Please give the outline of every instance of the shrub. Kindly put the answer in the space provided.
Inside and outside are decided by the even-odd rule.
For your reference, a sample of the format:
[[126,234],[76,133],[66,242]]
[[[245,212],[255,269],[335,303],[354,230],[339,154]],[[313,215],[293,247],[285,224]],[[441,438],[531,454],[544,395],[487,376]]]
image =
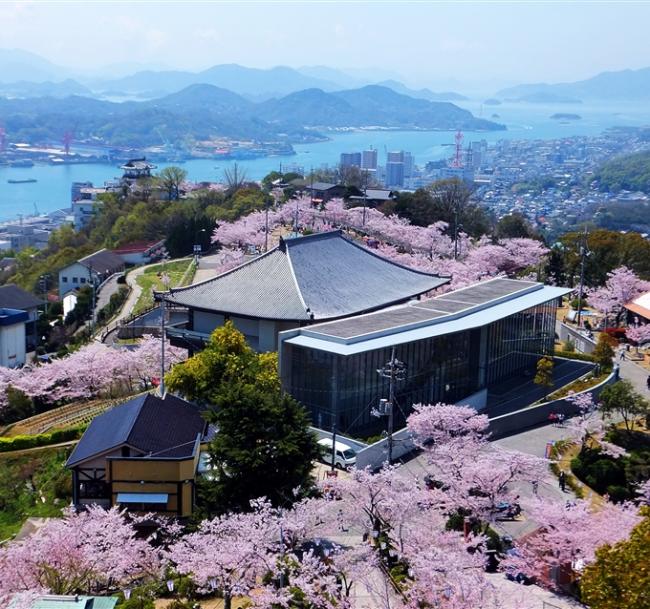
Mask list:
[[575,351],[576,352],[567,352],[563,350],[557,350],[553,353],[555,357],[563,357],[568,359],[572,359],[584,361],[593,362],[595,358],[590,354],[583,353]]
[[604,329],[604,333],[615,341],[617,341],[611,345],[617,344],[620,341],[625,340],[626,336],[626,332],[625,328],[612,327],[608,327]]
[[570,307],[574,310],[578,310],[579,303],[582,309],[584,309],[588,304],[587,300],[585,296],[583,296],[581,300],[577,298],[574,299],[570,301]]
[[80,426],[66,429],[58,430],[48,433],[33,435],[19,435],[11,437],[0,437],[0,452],[7,452],[32,448],[65,442],[80,438],[86,426]]
[[575,350],[575,345],[574,340],[573,342],[569,336],[564,342],[562,346],[563,351],[569,353],[573,353]]

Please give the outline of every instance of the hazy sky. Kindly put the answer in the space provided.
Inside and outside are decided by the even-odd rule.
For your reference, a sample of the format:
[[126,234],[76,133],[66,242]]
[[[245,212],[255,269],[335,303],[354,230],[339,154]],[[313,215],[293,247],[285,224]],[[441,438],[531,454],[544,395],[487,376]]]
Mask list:
[[355,2],[275,1],[243,2],[105,2],[94,0],[79,2],[45,1],[0,3],[0,48],[19,48],[35,52],[56,63],[81,69],[122,62],[165,64],[172,67],[199,69],[218,63],[238,63],[259,68],[280,64],[294,66],[323,64],[336,67],[377,67],[400,73],[413,84],[426,85],[452,78],[462,82],[523,82],[572,80],[588,77],[601,71],[650,66],[650,43],[647,32],[650,21],[650,2],[527,2],[523,0],[508,2]]

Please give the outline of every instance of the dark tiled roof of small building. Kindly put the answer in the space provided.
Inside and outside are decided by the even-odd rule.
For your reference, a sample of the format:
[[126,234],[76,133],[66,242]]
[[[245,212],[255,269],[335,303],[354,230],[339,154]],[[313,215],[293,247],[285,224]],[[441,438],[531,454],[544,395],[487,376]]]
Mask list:
[[164,398],[149,394],[145,394],[113,408],[93,420],[72,453],[66,465],[70,467],[102,453],[123,445],[128,445],[148,455],[160,458],[182,458],[192,456],[197,435],[205,433],[206,423],[196,406],[168,393]]
[[307,186],[309,190],[320,191],[326,191],[335,188],[340,185],[332,183],[319,182],[315,182]]
[[26,291],[14,284],[8,284],[0,287],[0,308],[27,310],[43,305],[43,301],[32,294]]
[[124,266],[124,262],[121,257],[106,249],[102,249],[79,260],[78,262],[95,272],[102,274],[107,271],[113,271],[121,268]]
[[326,320],[374,310],[393,304],[403,302],[447,283],[449,279],[410,269],[388,260],[342,236],[340,230],[303,237],[283,239],[279,246],[243,265],[214,278],[183,288],[174,289],[166,298],[168,302],[192,308],[258,318],[282,320]]

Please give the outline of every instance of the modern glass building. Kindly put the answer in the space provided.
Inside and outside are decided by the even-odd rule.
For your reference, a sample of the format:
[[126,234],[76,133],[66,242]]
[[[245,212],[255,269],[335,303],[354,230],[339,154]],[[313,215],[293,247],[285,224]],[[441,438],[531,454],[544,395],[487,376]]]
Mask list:
[[388,380],[377,372],[390,362],[393,353],[405,366],[404,379],[396,383],[395,428],[403,425],[414,403],[468,402],[480,409],[485,407],[488,388],[516,376],[533,373],[540,357],[553,351],[557,299],[571,290],[546,286],[538,283],[499,278],[484,282],[428,300],[414,302],[379,312],[280,333],[280,357],[281,375],[284,388],[310,411],[314,426],[329,429],[335,424],[340,433],[369,434],[383,428],[386,424],[371,414],[382,398],[388,398]]

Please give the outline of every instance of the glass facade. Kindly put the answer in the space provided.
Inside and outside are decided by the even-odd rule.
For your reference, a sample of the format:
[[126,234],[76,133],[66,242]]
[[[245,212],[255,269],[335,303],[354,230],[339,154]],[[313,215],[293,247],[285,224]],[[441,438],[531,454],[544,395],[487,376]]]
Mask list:
[[[395,429],[403,426],[413,404],[442,402],[455,403],[482,389],[516,375],[534,371],[538,358],[553,351],[556,303],[552,301],[502,319],[487,326],[395,346],[395,357],[404,363],[406,368],[405,378],[396,385]],[[388,381],[377,372],[391,360],[391,347],[344,356],[284,343],[286,352],[282,374],[285,388],[308,409],[315,426],[329,430],[335,422],[339,432],[355,435],[375,433],[385,428],[385,421],[371,415],[381,398],[388,398]]]

